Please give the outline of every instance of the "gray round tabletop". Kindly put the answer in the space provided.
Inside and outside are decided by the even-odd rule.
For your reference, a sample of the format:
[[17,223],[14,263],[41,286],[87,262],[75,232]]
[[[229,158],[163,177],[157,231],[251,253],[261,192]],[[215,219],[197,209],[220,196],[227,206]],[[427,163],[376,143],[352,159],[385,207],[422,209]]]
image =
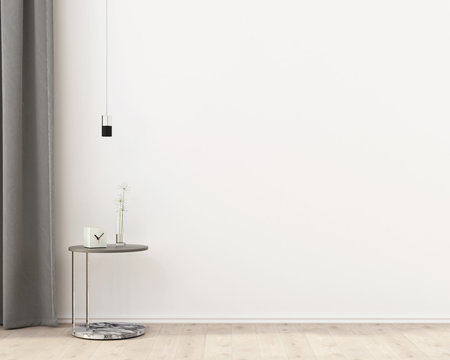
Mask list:
[[105,247],[101,248],[88,248],[81,245],[69,246],[68,250],[72,252],[89,253],[114,253],[135,252],[148,250],[148,246],[144,245],[136,244],[126,244],[124,245],[108,244],[106,248]]

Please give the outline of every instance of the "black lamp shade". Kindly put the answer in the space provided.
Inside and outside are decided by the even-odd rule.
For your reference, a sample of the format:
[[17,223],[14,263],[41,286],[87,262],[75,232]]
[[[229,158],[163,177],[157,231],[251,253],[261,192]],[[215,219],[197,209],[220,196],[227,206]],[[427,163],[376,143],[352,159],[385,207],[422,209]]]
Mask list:
[[112,120],[111,116],[107,115],[102,115],[102,137],[112,137]]
[[110,125],[102,125],[102,137],[112,137],[112,126]]

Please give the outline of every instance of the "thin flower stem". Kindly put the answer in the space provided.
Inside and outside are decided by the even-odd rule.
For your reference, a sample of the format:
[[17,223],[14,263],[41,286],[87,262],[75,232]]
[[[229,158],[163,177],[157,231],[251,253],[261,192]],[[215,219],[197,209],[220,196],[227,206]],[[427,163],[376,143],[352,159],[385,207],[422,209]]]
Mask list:
[[121,192],[119,196],[119,213],[117,219],[117,224],[118,230],[117,228],[118,235],[117,233],[118,242],[123,243],[124,223],[124,213],[126,209],[125,204],[125,193],[129,187],[124,183],[123,182],[120,186]]
[[123,193],[122,198],[123,199],[122,204],[121,222],[121,235],[122,239],[121,240],[123,241],[124,224],[124,219],[125,197],[125,189],[123,189]]

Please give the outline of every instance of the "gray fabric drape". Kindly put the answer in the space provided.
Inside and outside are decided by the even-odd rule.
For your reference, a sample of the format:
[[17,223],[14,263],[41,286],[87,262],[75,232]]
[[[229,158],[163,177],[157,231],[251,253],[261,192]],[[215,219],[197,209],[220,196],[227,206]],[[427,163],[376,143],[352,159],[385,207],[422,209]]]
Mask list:
[[53,67],[52,0],[1,0],[0,15],[1,51],[2,169],[2,234],[0,247],[2,254],[0,268],[2,273],[0,300],[2,310],[0,321],[6,329],[35,325],[56,325],[52,208],[53,155],[52,146],[53,116]]

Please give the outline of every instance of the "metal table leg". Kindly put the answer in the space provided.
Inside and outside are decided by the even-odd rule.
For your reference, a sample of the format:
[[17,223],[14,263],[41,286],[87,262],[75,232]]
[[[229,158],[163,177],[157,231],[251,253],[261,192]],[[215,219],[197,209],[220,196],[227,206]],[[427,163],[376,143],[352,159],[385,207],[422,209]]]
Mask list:
[[89,268],[88,257],[88,253],[86,253],[86,271],[85,269],[86,275],[86,329],[90,328],[89,327]]
[[75,314],[75,294],[74,275],[74,252],[72,252],[72,333],[74,332],[75,328],[75,318],[74,320]]

